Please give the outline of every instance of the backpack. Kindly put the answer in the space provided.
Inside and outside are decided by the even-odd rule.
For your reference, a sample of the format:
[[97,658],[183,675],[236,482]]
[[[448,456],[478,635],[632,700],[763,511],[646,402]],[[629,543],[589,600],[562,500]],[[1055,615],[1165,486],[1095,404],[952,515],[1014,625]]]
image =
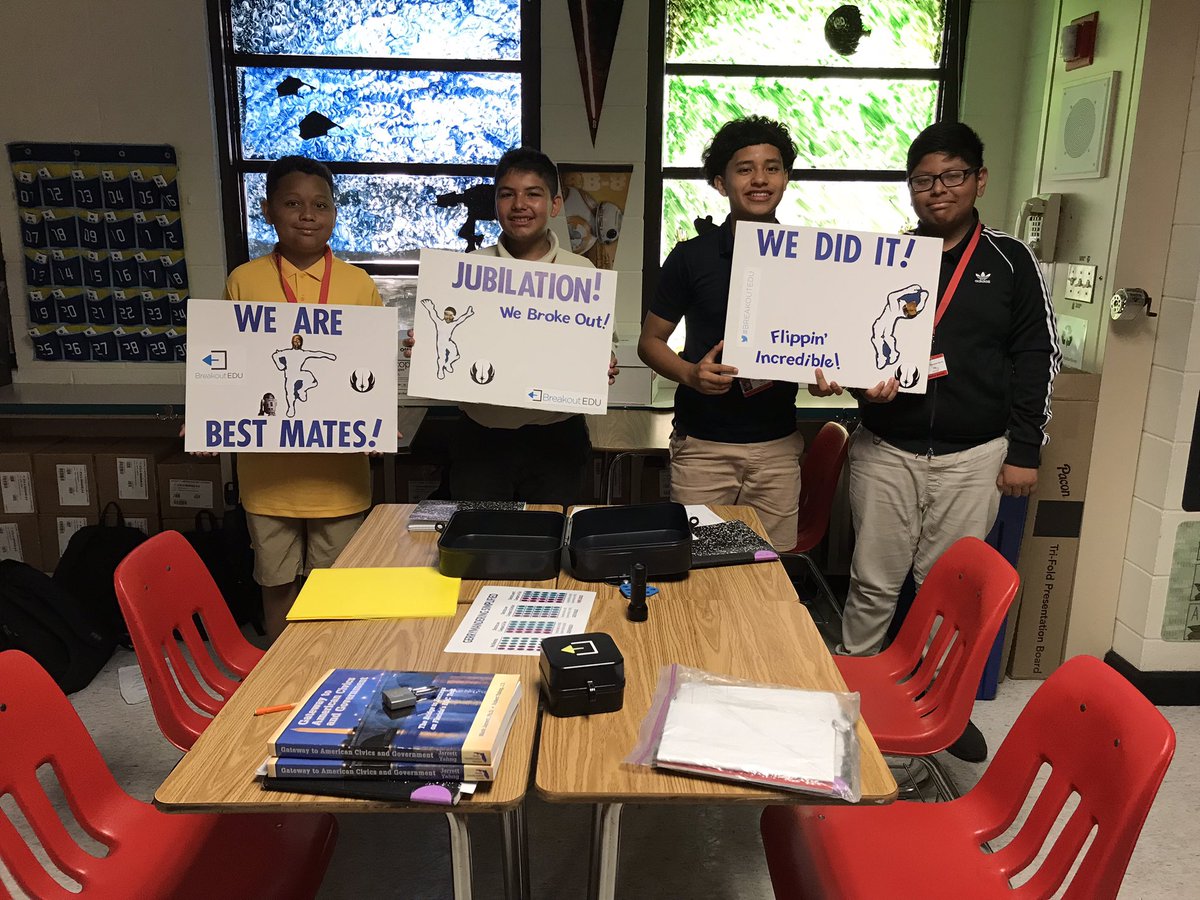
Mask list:
[[183,534],[208,569],[238,625],[252,624],[260,635],[264,634],[261,589],[253,577],[254,554],[244,510],[239,504],[226,511],[223,523],[206,510],[197,511],[195,518],[195,528]]
[[[121,613],[114,587],[114,570],[128,553],[148,538],[138,529],[125,525],[124,518],[117,503],[108,503],[100,517],[100,523],[79,529],[71,538],[53,574],[53,581],[81,604],[89,620],[95,625],[116,635],[121,641],[128,642],[128,631]],[[116,525],[108,525],[109,512],[115,510]]]
[[46,670],[66,694],[85,688],[111,656],[116,644],[115,634],[93,624],[79,602],[46,575],[27,564],[13,560],[0,560],[0,650],[19,649],[34,657]]

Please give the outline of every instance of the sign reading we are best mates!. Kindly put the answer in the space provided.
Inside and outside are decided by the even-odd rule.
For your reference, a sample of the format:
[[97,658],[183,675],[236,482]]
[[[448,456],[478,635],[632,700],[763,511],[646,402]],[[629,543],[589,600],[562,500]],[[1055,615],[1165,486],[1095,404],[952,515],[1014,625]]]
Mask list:
[[191,299],[188,308],[188,335],[185,450],[212,451],[395,452],[397,443],[397,310],[387,307],[241,302]]
[[902,392],[925,393],[930,370],[930,356],[943,242],[937,238],[822,229],[744,222],[736,230],[722,362],[737,367],[739,377],[815,384],[815,370],[821,368],[826,379],[846,387],[869,388],[893,376]]

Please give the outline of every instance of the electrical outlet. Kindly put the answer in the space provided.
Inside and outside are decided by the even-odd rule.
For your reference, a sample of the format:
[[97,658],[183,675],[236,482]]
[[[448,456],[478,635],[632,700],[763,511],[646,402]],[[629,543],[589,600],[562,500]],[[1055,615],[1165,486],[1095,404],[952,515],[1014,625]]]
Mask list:
[[1065,293],[1065,299],[1079,302],[1093,303],[1097,267],[1096,265],[1069,264],[1067,268],[1067,281]]

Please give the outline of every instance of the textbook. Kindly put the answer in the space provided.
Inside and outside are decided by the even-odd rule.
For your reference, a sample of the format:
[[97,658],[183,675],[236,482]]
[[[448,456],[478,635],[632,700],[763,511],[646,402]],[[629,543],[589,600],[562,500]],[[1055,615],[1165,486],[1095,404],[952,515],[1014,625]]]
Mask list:
[[[521,676],[489,673],[415,672],[357,669],[331,669],[306,694],[268,741],[269,756],[456,764],[466,766],[497,766],[517,709],[521,688]],[[401,712],[389,712],[384,705],[382,692],[395,688],[409,688],[417,697],[415,705]]]
[[466,782],[489,782],[494,780],[496,769],[495,765],[469,765],[392,761],[373,762],[358,760],[330,759],[315,757],[272,757],[267,760],[265,775],[281,780],[296,779],[407,780]]
[[373,800],[404,801],[442,805],[457,805],[462,795],[469,792],[466,788],[475,786],[452,782],[406,781],[349,781],[342,779],[281,779],[267,775],[262,778],[263,787],[267,790]]
[[457,510],[524,510],[528,504],[517,501],[471,501],[425,500],[418,503],[410,515],[407,526],[409,531],[435,531],[438,524],[445,524]]

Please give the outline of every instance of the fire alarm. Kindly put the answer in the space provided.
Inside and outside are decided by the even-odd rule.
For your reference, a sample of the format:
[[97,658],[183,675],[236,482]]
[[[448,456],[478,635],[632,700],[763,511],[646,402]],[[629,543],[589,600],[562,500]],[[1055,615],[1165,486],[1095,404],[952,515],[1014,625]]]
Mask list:
[[1098,23],[1098,12],[1094,12],[1089,15],[1077,18],[1063,28],[1061,34],[1061,54],[1067,71],[1093,64]]

